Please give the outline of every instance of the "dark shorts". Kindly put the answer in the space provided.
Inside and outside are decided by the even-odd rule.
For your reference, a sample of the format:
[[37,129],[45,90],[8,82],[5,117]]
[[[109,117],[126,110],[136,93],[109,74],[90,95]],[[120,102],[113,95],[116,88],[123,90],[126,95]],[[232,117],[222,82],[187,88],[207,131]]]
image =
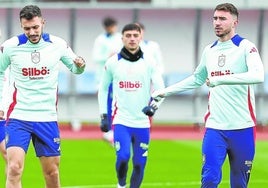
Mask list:
[[2,120],[1,122],[0,120],[0,142],[2,142],[5,138],[5,125],[6,121]]
[[26,121],[14,119],[8,119],[6,126],[6,148],[14,146],[21,147],[27,153],[29,145],[31,139],[34,146],[37,157],[46,156],[46,157],[53,156],[60,156],[60,137],[58,125],[56,121],[50,122],[38,122]]

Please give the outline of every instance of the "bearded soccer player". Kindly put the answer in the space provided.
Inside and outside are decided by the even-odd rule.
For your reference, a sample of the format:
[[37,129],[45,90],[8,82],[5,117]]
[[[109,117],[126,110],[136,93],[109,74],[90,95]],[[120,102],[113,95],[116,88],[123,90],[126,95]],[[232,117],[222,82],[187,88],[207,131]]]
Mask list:
[[[5,112],[6,112],[6,108],[8,104],[8,88],[9,78],[8,80],[9,71],[6,71],[4,76],[3,91],[2,95],[3,95],[1,104],[5,104],[2,107],[1,111],[0,109],[0,152],[5,162],[6,165],[7,163],[6,151],[5,144],[5,127],[6,119],[4,111]],[[0,31],[0,39],[1,37],[1,29]]]
[[10,76],[12,77],[14,90],[13,94],[13,99],[7,113],[6,134],[6,145],[8,166],[6,184],[6,188],[21,188],[21,179],[24,167],[24,161],[31,139],[34,146],[37,158],[39,157],[45,181],[45,188],[60,188],[59,170],[60,158],[60,137],[57,119],[57,100],[59,64],[61,61],[73,74],[79,74],[83,73],[85,66],[85,61],[74,53],[64,40],[56,36],[43,32],[45,21],[38,6],[32,5],[28,5],[21,9],[19,15],[21,27],[24,33],[11,38],[4,42],[1,47],[0,82],[0,93],[2,93],[2,87],[4,72],[10,66]]
[[206,47],[203,52],[200,63],[195,70],[193,75],[181,81],[162,90],[155,91],[152,96],[156,100],[169,96],[176,93],[199,87],[205,83],[209,88],[209,92],[208,96],[209,102],[208,110],[205,116],[205,125],[206,129],[202,146],[203,161],[201,187],[204,188],[216,188],[220,184],[222,176],[222,167],[227,155],[229,157],[230,171],[230,188],[246,188],[248,184],[255,152],[255,135],[256,117],[255,108],[254,85],[264,81],[264,71],[263,64],[256,46],[251,42],[236,33],[236,28],[238,24],[238,10],[233,4],[227,3],[217,5],[214,10],[213,21],[214,31],[218,39]]

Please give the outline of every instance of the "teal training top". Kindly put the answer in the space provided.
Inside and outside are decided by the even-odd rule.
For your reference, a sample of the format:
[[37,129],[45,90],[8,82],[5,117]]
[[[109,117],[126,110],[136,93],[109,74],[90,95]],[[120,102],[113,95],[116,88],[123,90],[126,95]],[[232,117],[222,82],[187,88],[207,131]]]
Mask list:
[[164,89],[164,82],[159,68],[154,60],[151,55],[144,52],[143,56],[136,61],[130,61],[123,58],[120,54],[116,54],[109,59],[105,65],[103,77],[102,77],[99,89],[98,96],[100,114],[107,114],[107,105],[108,89],[111,82],[113,86],[113,99],[112,108],[113,124],[122,124],[129,127],[142,128],[146,128],[150,127],[150,118],[143,113],[142,110],[145,106],[149,105],[151,98],[151,93],[153,89]]
[[72,73],[80,74],[84,71],[84,67],[80,68],[75,65],[73,61],[77,56],[71,49],[64,40],[58,37],[44,33],[40,41],[36,44],[31,43],[25,34],[13,37],[3,43],[1,47],[0,80],[0,92],[2,94],[4,73],[7,68],[10,67],[10,74],[13,81],[12,85],[14,88],[13,98],[8,110],[7,118],[12,118],[30,121],[57,121],[57,106],[58,74],[61,61]]
[[201,61],[192,75],[184,80],[162,90],[154,92],[152,96],[155,97],[159,94],[164,94],[167,96],[180,92],[199,87],[205,83],[207,78],[210,80],[210,85],[208,97],[208,110],[205,116],[205,126],[211,128],[225,130],[230,130],[241,129],[254,126],[256,123],[255,102],[254,91],[254,84],[264,82],[264,71],[262,61],[255,45],[251,42],[237,35],[235,35],[232,39],[225,42],[216,41],[216,42],[207,46],[204,50],[201,59]]

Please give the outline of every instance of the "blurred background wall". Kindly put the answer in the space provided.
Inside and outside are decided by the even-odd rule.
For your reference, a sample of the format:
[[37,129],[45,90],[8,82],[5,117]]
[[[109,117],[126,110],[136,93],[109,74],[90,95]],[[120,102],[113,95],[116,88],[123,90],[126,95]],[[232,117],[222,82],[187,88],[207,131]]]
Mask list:
[[[217,39],[213,31],[212,22],[213,10],[217,4],[225,2],[220,0],[107,0],[80,0],[76,1],[64,0],[60,1],[44,0],[14,0],[8,1],[0,0],[0,26],[2,33],[1,42],[10,37],[22,33],[18,15],[21,8],[28,4],[36,4],[42,9],[43,15],[46,20],[45,32],[60,36],[66,40],[77,54],[84,57],[87,62],[86,73],[79,76],[71,75],[65,67],[61,68],[60,78],[59,121],[74,121],[79,122],[84,121],[95,122],[99,122],[99,116],[96,92],[96,83],[94,79],[94,74],[96,70],[96,66],[92,63],[92,49],[94,40],[97,35],[103,31],[101,22],[104,17],[110,15],[114,17],[118,20],[119,30],[126,24],[134,21],[138,21],[144,24],[146,28],[145,38],[151,40],[157,41],[160,45],[163,56],[165,68],[164,77],[167,85],[171,84],[183,78],[183,76],[191,74],[199,61],[203,48]],[[249,39],[256,44],[262,57],[267,76],[268,70],[267,64],[268,60],[268,1],[264,0],[230,0],[239,10],[240,14],[237,32],[242,36]],[[207,89],[205,86],[196,90],[167,98],[154,117],[155,121],[164,122],[188,122],[199,123],[203,122],[203,116],[207,108]],[[268,104],[268,80],[266,79],[264,84],[256,85],[257,119],[262,123],[267,121],[268,115],[266,108]]]

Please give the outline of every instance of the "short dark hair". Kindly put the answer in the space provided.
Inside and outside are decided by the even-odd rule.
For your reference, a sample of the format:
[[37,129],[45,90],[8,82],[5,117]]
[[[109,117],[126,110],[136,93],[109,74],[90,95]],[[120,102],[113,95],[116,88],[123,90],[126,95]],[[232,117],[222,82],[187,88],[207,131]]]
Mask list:
[[145,30],[145,28],[144,24],[143,24],[140,22],[135,22],[135,24],[136,24],[143,30]]
[[28,5],[23,8],[21,10],[19,16],[20,14],[20,19],[24,18],[28,20],[30,20],[35,17],[37,16],[38,17],[42,17],[42,15],[41,11],[39,7],[35,5]]
[[135,23],[132,23],[125,25],[122,30],[122,34],[126,31],[135,30],[141,33],[141,29],[140,26]]
[[117,20],[115,18],[111,17],[105,17],[103,20],[103,25],[104,27],[108,27],[112,26],[117,25]]
[[224,3],[222,4],[217,5],[215,9],[214,10],[214,11],[218,10],[230,12],[230,14],[231,14],[237,17],[238,19],[239,13],[237,9],[233,4],[229,3]]

